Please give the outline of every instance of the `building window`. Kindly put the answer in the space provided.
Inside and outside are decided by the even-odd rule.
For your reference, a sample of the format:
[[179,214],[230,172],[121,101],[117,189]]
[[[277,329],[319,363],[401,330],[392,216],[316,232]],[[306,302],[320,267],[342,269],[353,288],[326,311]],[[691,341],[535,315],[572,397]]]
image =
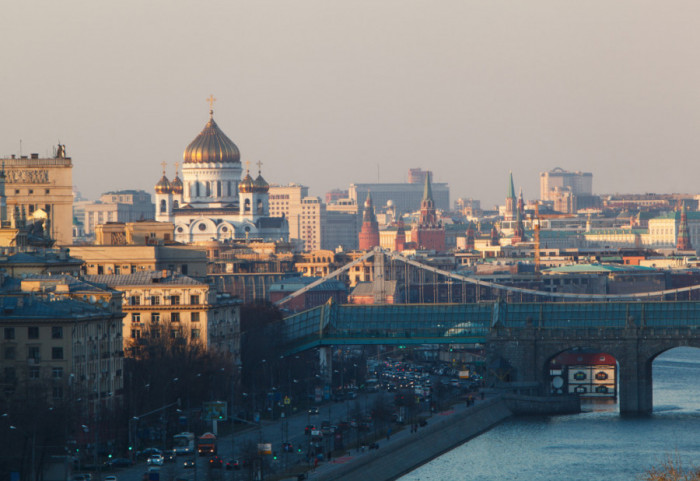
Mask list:
[[61,386],[54,386],[52,390],[52,394],[54,399],[62,399],[63,397],[63,387]]
[[16,372],[14,367],[5,367],[4,372],[4,378],[5,382],[12,382],[16,380]]
[[16,348],[13,346],[8,346],[5,348],[4,355],[4,359],[7,360],[15,360],[16,356]]
[[40,379],[40,367],[35,366],[31,367],[30,367],[28,375],[30,379],[35,380]]
[[63,348],[61,347],[53,347],[52,350],[52,359],[55,360],[59,360],[63,359]]
[[60,326],[52,326],[52,339],[61,339],[63,338],[63,334],[62,327]]
[[160,305],[160,296],[151,296],[151,305]]
[[191,322],[198,322],[200,319],[200,313],[198,312],[192,312],[191,315]]
[[27,357],[29,360],[40,361],[40,350],[39,346],[28,346],[28,351]]
[[191,332],[191,338],[194,339],[199,339],[200,337],[200,329],[192,329]]
[[139,323],[141,322],[141,318],[140,313],[132,313],[131,317],[132,323]]
[[180,322],[180,313],[178,312],[175,312],[171,313],[171,322]]
[[39,328],[35,326],[29,326],[28,329],[28,338],[31,339],[38,339],[39,337]]
[[61,367],[54,367],[52,370],[52,377],[55,379],[59,379],[63,377],[63,368]]
[[131,296],[129,302],[129,304],[133,306],[138,305],[140,305],[140,296]]
[[158,323],[160,320],[160,313],[154,312],[155,313],[151,313],[151,322],[154,323]]
[[191,295],[190,297],[192,306],[193,305],[197,305],[200,303],[199,300],[199,295]]
[[14,340],[15,338],[15,328],[11,327],[6,327],[4,330],[4,339],[7,340]]
[[172,296],[170,297],[171,303],[171,305],[179,305],[180,303],[180,296],[175,295],[177,296]]
[[171,329],[170,333],[170,337],[173,338],[173,339],[178,337],[178,330],[176,329]]
[[131,338],[134,339],[139,339],[140,337],[140,332],[142,332],[138,329],[132,329],[131,332]]

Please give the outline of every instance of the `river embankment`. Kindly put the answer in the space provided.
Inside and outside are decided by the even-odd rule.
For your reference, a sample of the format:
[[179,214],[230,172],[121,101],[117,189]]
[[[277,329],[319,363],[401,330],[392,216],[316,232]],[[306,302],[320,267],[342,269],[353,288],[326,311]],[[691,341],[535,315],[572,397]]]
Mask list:
[[345,481],[388,480],[396,479],[476,436],[490,429],[512,415],[503,398],[499,397],[484,400],[468,408],[456,409],[432,416],[426,426],[420,428],[417,433],[402,432],[386,442],[380,443],[380,448],[343,464],[336,465],[329,469],[320,470],[312,475],[310,479],[328,481],[341,480]]

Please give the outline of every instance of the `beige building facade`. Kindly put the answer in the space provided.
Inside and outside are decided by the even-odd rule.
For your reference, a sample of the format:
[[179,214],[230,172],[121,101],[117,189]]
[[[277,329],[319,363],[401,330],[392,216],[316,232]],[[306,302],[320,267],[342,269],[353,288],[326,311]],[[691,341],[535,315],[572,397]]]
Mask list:
[[69,245],[72,240],[72,204],[73,200],[72,185],[72,159],[66,156],[65,146],[59,145],[54,156],[50,158],[40,158],[39,154],[34,153],[27,156],[12,157],[0,159],[0,163],[4,163],[5,175],[5,189],[8,219],[31,218],[35,211],[42,210],[47,214],[49,235],[60,245]]
[[123,334],[125,349],[136,346],[139,338],[150,335],[150,331],[154,328],[167,332],[172,338],[181,336],[194,341],[202,342],[207,349],[211,348],[230,353],[237,359],[240,351],[240,302],[226,295],[217,295],[217,291],[206,283],[198,281],[190,277],[166,272],[142,272],[137,274],[125,275],[107,275],[85,276],[86,281],[107,286],[124,293],[124,301],[123,310],[126,315],[123,324]]
[[189,246],[159,246],[142,246],[138,245],[114,246],[110,245],[98,246],[81,246],[70,247],[71,256],[84,260],[82,272],[88,275],[115,274],[134,274],[140,272],[165,270],[195,277],[203,277],[207,275],[207,257],[205,249]]

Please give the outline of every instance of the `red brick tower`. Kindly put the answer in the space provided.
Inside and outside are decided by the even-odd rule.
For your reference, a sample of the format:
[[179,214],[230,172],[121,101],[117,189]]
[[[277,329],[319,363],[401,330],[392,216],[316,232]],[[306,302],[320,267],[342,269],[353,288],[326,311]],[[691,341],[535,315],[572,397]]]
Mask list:
[[367,198],[365,202],[362,227],[359,236],[359,250],[370,250],[374,247],[380,245],[378,223],[375,214],[370,193],[368,192]]
[[691,250],[692,248],[690,240],[689,227],[688,227],[686,210],[685,209],[685,205],[683,204],[681,212],[681,217],[678,232],[676,249],[680,251]]

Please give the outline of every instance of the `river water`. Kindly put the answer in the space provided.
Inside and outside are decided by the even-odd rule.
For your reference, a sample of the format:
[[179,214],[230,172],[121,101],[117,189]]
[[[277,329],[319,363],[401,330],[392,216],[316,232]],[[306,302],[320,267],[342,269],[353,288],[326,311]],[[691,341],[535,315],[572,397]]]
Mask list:
[[617,404],[584,404],[585,413],[575,415],[511,419],[401,478],[402,481],[464,480],[493,481],[515,480],[540,481],[589,481],[601,479],[608,481],[627,481],[639,479],[648,468],[662,463],[670,457],[680,460],[684,466],[700,466],[700,349],[676,348],[661,355],[653,363],[654,410],[652,416],[636,417],[620,417]]

